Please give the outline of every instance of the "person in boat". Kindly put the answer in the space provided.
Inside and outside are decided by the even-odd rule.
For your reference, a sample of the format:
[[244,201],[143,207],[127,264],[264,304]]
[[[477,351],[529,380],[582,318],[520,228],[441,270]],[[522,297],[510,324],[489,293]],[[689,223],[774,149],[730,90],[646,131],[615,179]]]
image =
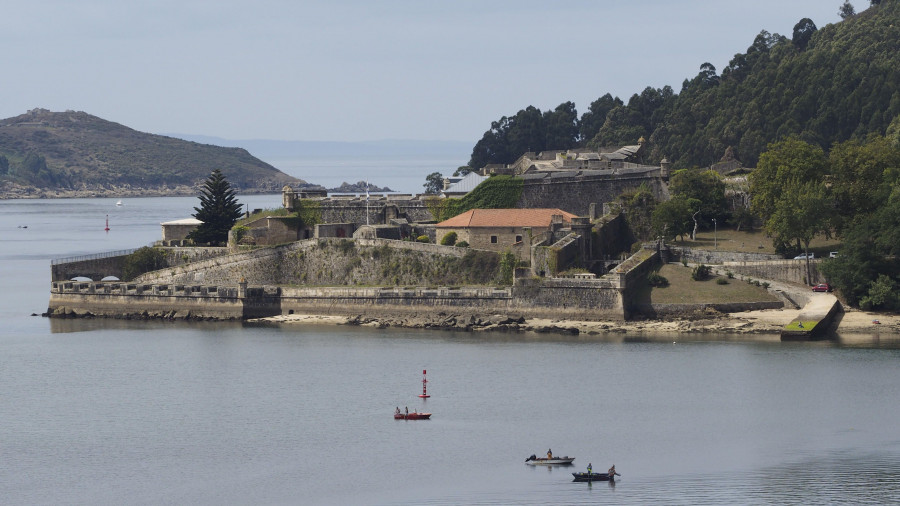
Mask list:
[[615,476],[621,476],[620,474],[616,472],[615,467],[615,465],[614,465],[610,468],[609,469],[608,474],[610,478],[611,478]]
[[409,413],[408,411],[408,407],[405,407],[405,414],[407,417]]
[[590,462],[587,467],[587,472],[589,476],[592,472],[592,465]]
[[552,450],[550,449],[548,449],[547,456],[548,459],[552,459],[553,458],[552,454]]
[[400,413],[399,407],[396,407],[395,411],[395,415],[399,415]]

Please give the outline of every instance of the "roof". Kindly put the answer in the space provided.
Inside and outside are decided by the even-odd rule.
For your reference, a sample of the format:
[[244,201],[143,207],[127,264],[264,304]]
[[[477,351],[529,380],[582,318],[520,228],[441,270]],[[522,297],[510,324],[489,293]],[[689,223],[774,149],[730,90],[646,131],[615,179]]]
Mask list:
[[470,173],[451,184],[444,192],[446,194],[450,193],[455,194],[464,194],[469,192],[485,180],[488,179],[488,176],[482,176],[474,172],[470,172]]
[[202,221],[195,218],[187,218],[171,221],[160,223],[164,226],[189,225],[199,225],[203,223]]
[[565,222],[578,216],[559,209],[474,209],[434,225],[438,228],[464,228],[487,227],[550,227],[553,215],[562,215]]

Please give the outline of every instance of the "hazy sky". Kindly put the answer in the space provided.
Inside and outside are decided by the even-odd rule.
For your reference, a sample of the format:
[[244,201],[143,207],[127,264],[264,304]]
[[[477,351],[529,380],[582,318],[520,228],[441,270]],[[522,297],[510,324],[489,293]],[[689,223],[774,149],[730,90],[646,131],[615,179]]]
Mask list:
[[[34,108],[84,111],[144,132],[206,135],[234,139],[327,140],[351,141],[403,139],[476,141],[500,116],[510,116],[531,104],[545,111],[571,99],[581,115],[593,100],[608,92],[625,100],[647,86],[670,85],[678,92],[684,79],[693,77],[707,60],[721,71],[736,52],[744,52],[761,29],[791,37],[794,24],[807,16],[819,27],[839,21],[837,13],[842,0],[712,0],[474,1],[136,0],[21,0],[5,2],[0,15],[0,118],[15,116]],[[857,12],[868,8],[868,1],[856,0]]]

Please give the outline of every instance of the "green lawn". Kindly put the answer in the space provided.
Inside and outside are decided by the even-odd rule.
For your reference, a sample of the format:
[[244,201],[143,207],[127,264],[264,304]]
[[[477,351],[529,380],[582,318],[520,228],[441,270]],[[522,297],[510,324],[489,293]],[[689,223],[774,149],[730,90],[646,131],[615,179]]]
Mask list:
[[692,268],[677,264],[666,264],[660,268],[659,273],[669,281],[669,286],[662,288],[644,285],[639,290],[637,299],[639,303],[721,303],[744,302],[777,301],[777,297],[765,289],[738,279],[727,279],[728,283],[723,285],[717,284],[716,279],[724,276],[713,276],[703,281],[695,281],[691,279]]
[[[748,232],[743,231],[738,232],[729,227],[716,230],[702,231],[698,232],[697,239],[693,241],[689,239],[682,241],[678,240],[669,243],[674,245],[701,249],[743,252],[754,252],[775,254],[771,239],[767,237],[763,231],[759,230]],[[827,257],[829,251],[835,251],[841,243],[835,239],[826,239],[823,235],[813,240],[810,245],[810,249],[819,257]]]

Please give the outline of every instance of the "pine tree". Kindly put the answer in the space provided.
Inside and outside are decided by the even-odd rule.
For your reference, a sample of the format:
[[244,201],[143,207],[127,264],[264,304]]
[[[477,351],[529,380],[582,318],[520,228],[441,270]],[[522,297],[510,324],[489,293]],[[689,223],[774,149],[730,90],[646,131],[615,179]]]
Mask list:
[[235,196],[235,192],[220,170],[216,168],[205,182],[200,196],[201,206],[193,209],[197,212],[192,216],[203,222],[194,231],[189,234],[188,238],[199,244],[209,244],[214,245],[227,243],[228,233],[240,217],[242,207]]

